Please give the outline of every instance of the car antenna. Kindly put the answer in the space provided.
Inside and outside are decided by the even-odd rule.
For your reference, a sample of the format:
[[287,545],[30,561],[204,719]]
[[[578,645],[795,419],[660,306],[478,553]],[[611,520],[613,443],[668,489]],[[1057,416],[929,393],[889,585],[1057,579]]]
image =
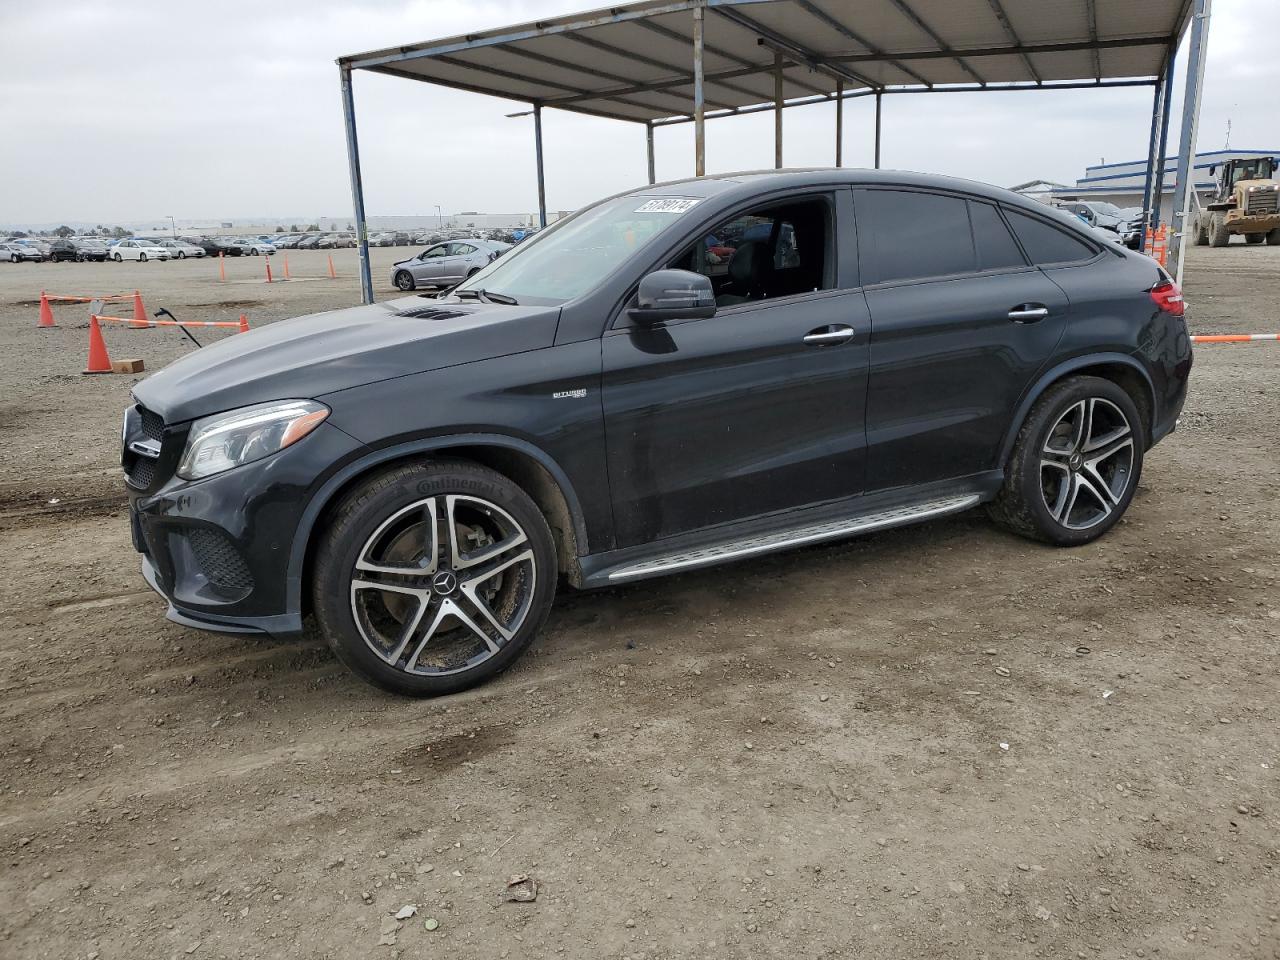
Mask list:
[[184,326],[180,325],[180,321],[166,308],[161,308],[154,313],[154,317],[166,316],[170,319],[179,324],[179,328],[199,349],[202,346],[190,331]]

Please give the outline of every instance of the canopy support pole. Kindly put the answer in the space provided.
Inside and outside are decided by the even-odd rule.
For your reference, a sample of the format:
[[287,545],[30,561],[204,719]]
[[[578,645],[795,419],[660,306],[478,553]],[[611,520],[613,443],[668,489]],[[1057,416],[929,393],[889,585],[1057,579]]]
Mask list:
[[1168,135],[1171,117],[1171,104],[1175,73],[1175,48],[1169,52],[1167,68],[1163,81],[1163,100],[1161,108],[1161,127],[1153,179],[1154,183],[1151,209],[1152,213],[1150,220],[1153,228],[1159,225],[1163,200],[1166,158],[1168,145]]
[[1153,227],[1150,218],[1152,207],[1152,195],[1154,176],[1160,137],[1161,115],[1161,107],[1163,103],[1163,76],[1154,89],[1149,136],[1149,146],[1145,174],[1142,206],[1143,212],[1143,235],[1145,244],[1146,231]]
[[350,67],[340,66],[340,82],[355,224],[356,228],[362,303],[369,304],[374,302],[369,258],[367,230],[352,88]]
[[783,72],[782,68],[783,58],[780,51],[774,50],[774,100],[775,130],[775,169],[781,169],[783,165],[783,105],[784,101],[783,88]]
[[843,121],[844,89],[844,80],[837,78],[836,120],[835,165],[838,168],[842,167]]
[[1189,55],[1183,101],[1177,170],[1172,218],[1177,242],[1170,245],[1170,254],[1167,269],[1181,285],[1187,239],[1190,231],[1189,217],[1192,195],[1194,191],[1192,162],[1195,149],[1207,48],[1206,40],[1211,12],[1211,0],[1195,0],[1194,11],[1191,22]]
[[703,62],[704,48],[704,20],[705,8],[700,2],[693,10],[694,102],[695,144],[695,176],[700,177],[705,176],[705,113],[704,90],[704,66]]
[[874,168],[878,170],[881,166],[881,133],[882,101],[882,92],[877,91],[875,95],[875,123],[874,146]]
[[648,181],[650,185],[656,184],[655,146],[654,133],[654,128],[651,121],[646,121],[647,166]]
[[533,107],[538,204],[539,226],[544,229],[547,224],[544,171],[542,125],[541,115],[542,107],[540,102],[534,102]]

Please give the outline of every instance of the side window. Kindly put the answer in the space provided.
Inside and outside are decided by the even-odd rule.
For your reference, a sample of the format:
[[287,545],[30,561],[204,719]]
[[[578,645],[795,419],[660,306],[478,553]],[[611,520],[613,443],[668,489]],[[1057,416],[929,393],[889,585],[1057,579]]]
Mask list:
[[448,246],[442,244],[428,249],[422,255],[422,259],[428,259],[441,257],[445,255]]
[[468,256],[477,249],[473,245],[465,243],[451,243],[449,246],[449,256]]
[[978,270],[997,270],[1024,267],[1026,262],[1007,226],[994,206],[980,201],[969,201],[969,209],[977,256]]
[[910,191],[884,190],[869,190],[864,192],[859,202],[867,207],[873,231],[872,244],[879,282],[946,276],[974,272],[976,260],[966,201],[962,198]]
[[711,278],[718,305],[725,306],[834,288],[833,219],[830,205],[826,197],[800,200],[750,210],[712,228],[667,265],[701,273]]
[[1097,249],[1084,241],[1047,222],[1016,210],[1006,208],[1011,226],[1033,263],[1042,264],[1077,262],[1090,259],[1097,253]]

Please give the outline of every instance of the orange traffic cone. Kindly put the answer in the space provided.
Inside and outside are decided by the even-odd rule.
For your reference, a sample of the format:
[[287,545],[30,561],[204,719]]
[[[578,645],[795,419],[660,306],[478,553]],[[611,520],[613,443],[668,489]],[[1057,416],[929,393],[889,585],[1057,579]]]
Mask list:
[[225,263],[225,255],[221,250],[219,253],[219,264],[220,282],[226,282]]
[[289,269],[288,256],[286,252],[283,256],[284,279],[288,280],[291,279]]
[[129,326],[132,328],[145,328],[149,326],[148,319],[139,291],[135,289],[134,296],[134,313],[132,321]]
[[112,367],[96,314],[90,317],[89,340],[89,353],[87,366],[82,373],[86,374],[112,373]]
[[51,327],[56,326],[47,297],[47,292],[42,290],[40,301],[38,327]]
[[266,282],[271,283],[273,282],[271,266],[269,258],[264,256],[264,260],[266,271]]
[[328,274],[330,279],[336,279],[337,277],[332,258],[331,253],[328,257]]
[[250,328],[248,323],[247,316],[242,313],[239,319],[239,327],[238,332],[243,333],[248,332]]

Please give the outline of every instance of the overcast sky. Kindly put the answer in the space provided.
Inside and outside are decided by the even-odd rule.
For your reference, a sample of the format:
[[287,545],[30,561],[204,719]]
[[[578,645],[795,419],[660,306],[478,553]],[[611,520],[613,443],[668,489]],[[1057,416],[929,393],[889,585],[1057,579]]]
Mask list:
[[[0,223],[250,217],[349,216],[350,198],[335,58],[340,55],[591,8],[604,0],[237,0],[201,4],[171,0],[23,2],[0,0]],[[886,98],[884,111],[883,166],[964,176],[1006,186],[1036,178],[1073,182],[1088,163],[1134,159],[1146,152],[1151,88],[1033,93],[953,94]],[[504,117],[526,105],[358,72],[354,84],[370,215],[434,214],[434,209],[516,213],[536,208],[531,119]],[[1215,0],[1199,142],[1201,149],[1221,149],[1230,117],[1232,147],[1280,148],[1276,101],[1280,83],[1280,58],[1259,37],[1274,34],[1275,0]],[[568,210],[645,180],[644,127],[550,111],[544,117],[548,206]],[[764,113],[708,124],[708,168],[711,172],[773,165],[772,116]],[[787,166],[832,164],[834,107],[825,104],[786,111]],[[657,131],[659,180],[692,175],[692,127],[684,125]],[[870,99],[851,101],[846,110],[845,164],[871,165]],[[1185,74],[1180,61],[1175,111]]]

